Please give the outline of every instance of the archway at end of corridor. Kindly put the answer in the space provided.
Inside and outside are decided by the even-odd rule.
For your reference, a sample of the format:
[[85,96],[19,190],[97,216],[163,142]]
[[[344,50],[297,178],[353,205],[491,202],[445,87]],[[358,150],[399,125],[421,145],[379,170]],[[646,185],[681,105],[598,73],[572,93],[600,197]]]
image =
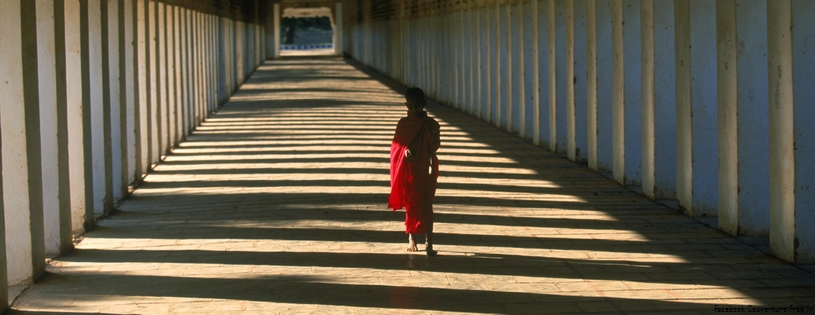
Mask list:
[[342,2],[331,0],[286,0],[264,8],[268,13],[265,20],[266,38],[266,59],[273,59],[283,56],[297,56],[342,55],[344,43]]
[[280,24],[281,36],[275,40],[279,40],[281,49],[280,56],[306,56],[335,55],[334,45],[335,35],[334,37],[335,21],[330,7],[317,7],[315,8],[284,8]]

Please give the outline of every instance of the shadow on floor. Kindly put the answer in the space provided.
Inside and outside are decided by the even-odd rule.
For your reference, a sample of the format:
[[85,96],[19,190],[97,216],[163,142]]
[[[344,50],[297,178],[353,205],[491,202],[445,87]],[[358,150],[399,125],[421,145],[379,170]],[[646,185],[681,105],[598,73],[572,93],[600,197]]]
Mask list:
[[[596,312],[713,312],[715,304],[758,303],[768,305],[800,304],[815,299],[815,277],[732,238],[632,192],[576,164],[456,110],[434,103],[427,109],[442,124],[441,177],[435,204],[440,256],[432,259],[404,253],[403,213],[387,210],[389,136],[404,110],[398,100],[405,88],[355,63],[325,57],[312,63],[300,58],[265,63],[220,112],[216,113],[155,169],[115,216],[103,221],[71,255],[60,258],[48,269],[52,273],[14,307],[42,306],[34,296],[81,302],[112,296],[125,302],[142,297],[213,299],[291,304],[484,313]],[[10,314],[51,314],[19,311]]]

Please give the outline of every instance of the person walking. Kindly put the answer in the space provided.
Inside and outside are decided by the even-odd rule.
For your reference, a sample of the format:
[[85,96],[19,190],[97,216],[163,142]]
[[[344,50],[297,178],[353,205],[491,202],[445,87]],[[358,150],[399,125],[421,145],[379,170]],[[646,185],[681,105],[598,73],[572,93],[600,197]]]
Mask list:
[[425,251],[428,256],[433,256],[438,253],[433,248],[433,201],[435,194],[439,172],[438,160],[436,153],[440,146],[440,124],[424,111],[427,101],[422,90],[414,87],[407,90],[406,95],[407,117],[401,118],[397,125],[392,142],[390,154],[390,165],[391,191],[388,202],[388,207],[394,211],[406,208],[406,214],[405,225],[409,240],[407,251],[412,252],[417,250],[416,239],[418,235],[425,235]]

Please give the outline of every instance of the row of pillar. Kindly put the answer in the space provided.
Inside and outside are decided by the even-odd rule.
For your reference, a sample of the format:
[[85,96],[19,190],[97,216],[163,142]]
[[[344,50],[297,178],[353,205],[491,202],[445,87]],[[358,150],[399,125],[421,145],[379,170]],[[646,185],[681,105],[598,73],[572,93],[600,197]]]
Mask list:
[[0,83],[0,140],[2,155],[0,166],[0,306],[7,305],[7,284],[27,284],[44,273],[45,257],[62,254],[72,249],[72,236],[94,226],[97,219],[113,212],[116,203],[126,197],[132,187],[214,110],[225,101],[265,58],[264,37],[259,23],[239,21],[153,0],[0,0],[0,67],[3,71]]
[[421,87],[434,99],[485,120],[600,172],[611,172],[618,183],[638,187],[651,199],[676,199],[685,213],[692,216],[718,216],[720,229],[735,235],[769,235],[771,252],[787,261],[815,262],[815,198],[808,192],[815,176],[815,163],[808,157],[815,146],[815,130],[805,122],[815,119],[815,107],[808,105],[815,64],[810,43],[815,27],[806,17],[815,13],[815,4],[805,0],[519,0],[515,1],[445,2],[416,11],[404,1],[395,1],[396,10],[386,17],[376,15],[360,1],[349,20],[362,22],[349,26],[350,44],[345,50],[350,56],[408,85]]

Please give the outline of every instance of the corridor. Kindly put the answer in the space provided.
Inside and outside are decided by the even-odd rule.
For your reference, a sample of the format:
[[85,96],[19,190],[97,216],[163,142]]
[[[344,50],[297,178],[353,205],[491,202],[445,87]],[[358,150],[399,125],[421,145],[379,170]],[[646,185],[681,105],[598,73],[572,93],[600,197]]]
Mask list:
[[628,190],[612,180],[494,126],[446,106],[430,103],[427,109],[442,125],[441,174],[435,203],[438,257],[407,253],[403,211],[393,212],[385,208],[389,190],[388,151],[395,124],[405,113],[403,87],[354,63],[335,58],[267,60],[228,102],[167,155],[111,217],[100,221],[67,256],[50,259],[45,277],[26,291],[12,304],[10,314],[161,314],[165,313],[232,314],[531,313],[577,313],[708,314],[725,305],[815,308],[815,276],[729,235]]

